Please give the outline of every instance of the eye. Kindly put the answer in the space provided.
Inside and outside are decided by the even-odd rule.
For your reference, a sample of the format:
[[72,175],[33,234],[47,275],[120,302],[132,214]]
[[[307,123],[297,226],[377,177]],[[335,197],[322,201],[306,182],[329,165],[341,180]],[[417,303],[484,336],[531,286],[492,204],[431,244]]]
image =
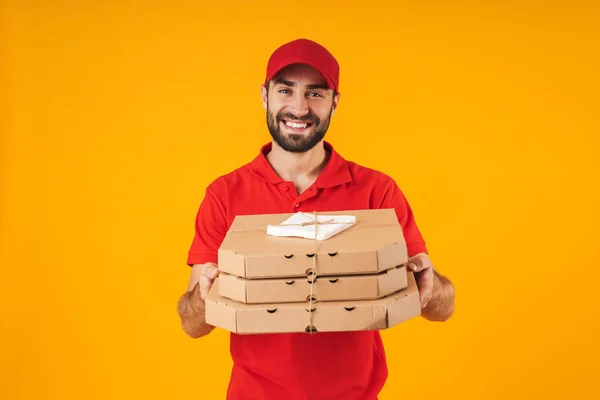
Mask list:
[[324,97],[320,94],[322,93],[314,92],[309,93],[309,96],[312,97]]
[[280,88],[279,93],[288,94],[292,92],[288,89],[281,89]]

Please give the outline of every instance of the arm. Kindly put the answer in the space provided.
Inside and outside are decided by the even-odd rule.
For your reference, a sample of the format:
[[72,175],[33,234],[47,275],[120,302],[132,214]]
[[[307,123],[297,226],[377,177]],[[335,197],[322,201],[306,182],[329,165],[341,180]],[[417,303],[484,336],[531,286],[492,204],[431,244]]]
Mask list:
[[212,263],[198,264],[193,265],[187,292],[180,297],[178,304],[178,311],[184,332],[193,338],[198,338],[209,334],[214,328],[214,326],[206,324],[205,319],[205,299],[215,278],[218,274],[218,270],[216,265]]
[[421,313],[423,317],[431,321],[443,322],[449,319],[452,315],[454,311],[454,300],[455,296],[454,287],[450,280],[436,271],[428,255],[421,253],[412,257],[410,262],[409,267],[414,272],[420,294],[422,308]]
[[422,316],[431,321],[445,321],[450,318],[454,310],[454,286],[447,277],[443,276],[436,271],[428,255],[427,247],[416,223],[414,214],[406,198],[396,183],[391,181],[381,203],[380,208],[394,208],[396,212],[404,233],[410,258],[409,268],[414,272],[421,298]]
[[452,315],[454,311],[454,299],[455,295],[454,291],[454,287],[451,281],[446,277],[433,270],[434,282],[432,294],[430,299],[422,310],[422,316],[431,321],[443,322],[449,319]]
[[198,338],[206,335],[212,331],[214,327],[205,323],[205,299],[218,273],[217,263],[218,259],[218,249],[227,231],[227,223],[223,205],[221,200],[222,196],[216,195],[213,184],[207,188],[206,194],[199,208],[195,222],[195,232],[192,244],[189,251],[187,263],[191,267],[191,274],[186,292],[178,300],[178,312],[184,332],[193,338]]

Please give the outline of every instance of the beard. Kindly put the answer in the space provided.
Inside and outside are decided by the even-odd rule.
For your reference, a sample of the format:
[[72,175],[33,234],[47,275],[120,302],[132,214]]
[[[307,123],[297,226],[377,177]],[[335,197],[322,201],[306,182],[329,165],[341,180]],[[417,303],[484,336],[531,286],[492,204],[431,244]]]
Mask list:
[[[273,139],[280,147],[286,151],[294,153],[303,153],[309,151],[315,146],[324,138],[329,126],[333,108],[333,104],[327,117],[322,120],[313,114],[311,110],[305,115],[301,117],[287,112],[280,112],[275,115],[269,108],[267,103],[267,122],[268,128]],[[313,124],[307,129],[311,129],[311,132],[307,134],[283,133],[280,124],[283,119],[290,120],[301,121]]]

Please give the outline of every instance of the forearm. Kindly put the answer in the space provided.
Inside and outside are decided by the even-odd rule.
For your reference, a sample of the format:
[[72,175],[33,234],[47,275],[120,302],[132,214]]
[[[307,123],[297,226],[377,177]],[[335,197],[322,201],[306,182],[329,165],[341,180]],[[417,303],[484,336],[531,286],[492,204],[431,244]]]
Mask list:
[[434,282],[432,296],[426,306],[422,310],[422,316],[431,321],[437,321],[442,322],[448,320],[452,315],[454,311],[454,302],[455,294],[454,287],[450,280],[434,270]]
[[206,335],[214,329],[214,326],[208,325],[205,321],[205,304],[200,295],[200,288],[199,283],[194,286],[192,290],[187,292],[180,297],[178,304],[178,311],[181,321],[183,330],[192,338],[198,338]]

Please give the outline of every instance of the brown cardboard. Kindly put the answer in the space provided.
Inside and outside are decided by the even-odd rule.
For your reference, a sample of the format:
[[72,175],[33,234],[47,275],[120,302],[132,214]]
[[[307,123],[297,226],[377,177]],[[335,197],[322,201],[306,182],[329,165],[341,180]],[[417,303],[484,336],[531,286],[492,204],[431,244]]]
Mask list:
[[357,220],[356,224],[348,229],[326,240],[318,241],[303,238],[270,236],[266,234],[266,225],[278,225],[293,214],[269,214],[236,216],[218,251],[218,263],[220,271],[233,275],[249,279],[286,277],[290,278],[306,276],[312,268],[316,258],[316,276],[323,276],[376,273],[394,268],[407,262],[408,255],[403,232],[394,209],[374,209],[370,210],[322,212],[318,215],[354,215]]
[[314,281],[305,277],[299,278],[247,279],[220,272],[219,295],[244,303],[252,304],[267,303],[303,302],[307,300],[312,286],[312,297],[319,301],[362,300],[372,300],[384,297],[407,287],[407,270],[405,265],[376,274],[361,275],[319,276]]
[[393,294],[378,300],[368,300],[325,302],[312,303],[312,313],[309,313],[309,302],[296,303],[246,304],[219,296],[220,277],[216,278],[206,300],[205,320],[209,324],[239,334],[282,333],[310,332],[312,314],[312,322],[313,332],[353,331],[364,330],[380,330],[390,328],[420,314],[420,304],[417,286],[412,272],[407,272],[407,287]]

